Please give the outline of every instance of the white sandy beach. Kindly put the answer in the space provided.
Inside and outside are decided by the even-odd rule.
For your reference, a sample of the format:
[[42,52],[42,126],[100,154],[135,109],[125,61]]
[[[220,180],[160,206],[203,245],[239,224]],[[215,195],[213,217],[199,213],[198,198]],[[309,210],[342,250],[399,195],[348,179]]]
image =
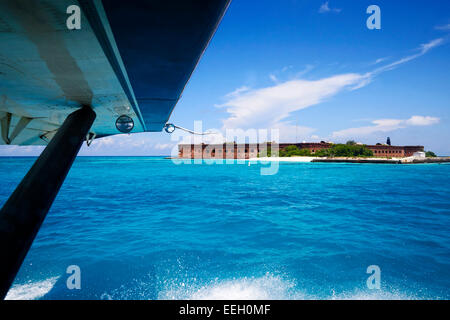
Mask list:
[[[267,157],[253,158],[247,159],[252,162],[254,161],[269,162],[269,161],[274,162],[311,162],[315,159],[320,159],[320,157],[297,156],[294,156],[290,157]],[[372,157],[374,158],[367,158],[366,160],[378,161],[379,160],[386,161],[393,160],[391,161],[398,160],[402,160],[402,162],[411,162],[415,159],[418,159],[415,157],[408,157],[400,158],[402,157],[382,158],[378,158]],[[342,157],[337,157],[333,159],[346,160],[357,160],[360,158]]]
[[312,160],[317,158],[317,157],[297,156],[294,156],[290,157],[266,157],[254,158],[250,158],[249,161],[258,161],[265,162],[269,161],[282,162],[311,162]]

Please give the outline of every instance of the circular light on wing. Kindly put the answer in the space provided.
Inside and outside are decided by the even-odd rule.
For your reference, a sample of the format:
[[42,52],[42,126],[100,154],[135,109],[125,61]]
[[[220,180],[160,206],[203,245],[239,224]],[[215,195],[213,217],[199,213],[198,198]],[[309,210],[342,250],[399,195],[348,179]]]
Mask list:
[[132,118],[126,115],[122,115],[116,119],[116,127],[120,132],[125,133],[129,133],[134,127],[134,122]]
[[164,128],[167,133],[173,133],[175,130],[175,126],[173,124],[169,123],[165,125],[165,128]]

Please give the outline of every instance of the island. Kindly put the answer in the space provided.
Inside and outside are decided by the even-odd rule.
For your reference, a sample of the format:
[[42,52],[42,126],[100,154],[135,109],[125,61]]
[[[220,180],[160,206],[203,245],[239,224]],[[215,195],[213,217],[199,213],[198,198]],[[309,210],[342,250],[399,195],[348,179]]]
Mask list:
[[338,162],[361,163],[392,163],[396,164],[405,163],[439,163],[450,162],[450,157],[437,157],[433,151],[424,151],[424,146],[417,145],[413,146],[395,146],[390,144],[389,137],[386,144],[379,143],[371,145],[356,142],[352,140],[342,143],[335,143],[323,141],[319,142],[283,143],[267,142],[258,144],[256,143],[240,143],[232,142],[220,144],[178,144],[178,158],[183,159],[237,159],[294,162]]

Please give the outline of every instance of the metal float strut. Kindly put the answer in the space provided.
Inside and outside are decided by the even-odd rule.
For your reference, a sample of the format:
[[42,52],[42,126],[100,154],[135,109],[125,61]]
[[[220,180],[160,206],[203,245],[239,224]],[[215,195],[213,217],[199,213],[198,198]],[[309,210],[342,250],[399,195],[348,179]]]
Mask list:
[[85,106],[69,115],[26,175],[0,211],[0,300],[5,297],[38,231],[60,188],[72,164],[96,117],[95,112],[89,107]]

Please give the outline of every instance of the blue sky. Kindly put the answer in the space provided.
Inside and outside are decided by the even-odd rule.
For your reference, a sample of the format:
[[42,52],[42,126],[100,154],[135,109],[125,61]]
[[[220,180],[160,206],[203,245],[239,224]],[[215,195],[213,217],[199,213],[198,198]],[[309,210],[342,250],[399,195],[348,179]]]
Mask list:
[[[234,0],[187,86],[169,121],[185,128],[193,128],[195,120],[201,120],[203,130],[248,129],[279,128],[281,142],[322,141],[344,142],[350,139],[370,144],[384,142],[388,135],[394,145],[423,145],[441,155],[450,155],[450,1],[424,1],[332,1],[255,1]],[[83,146],[80,155],[167,155],[171,153],[179,135],[171,136],[163,132],[113,136],[95,140],[90,147]],[[367,15],[366,8],[373,3],[381,8],[381,30],[369,30],[366,26]],[[38,154],[43,148],[33,147],[1,146],[0,155],[25,155]]]

